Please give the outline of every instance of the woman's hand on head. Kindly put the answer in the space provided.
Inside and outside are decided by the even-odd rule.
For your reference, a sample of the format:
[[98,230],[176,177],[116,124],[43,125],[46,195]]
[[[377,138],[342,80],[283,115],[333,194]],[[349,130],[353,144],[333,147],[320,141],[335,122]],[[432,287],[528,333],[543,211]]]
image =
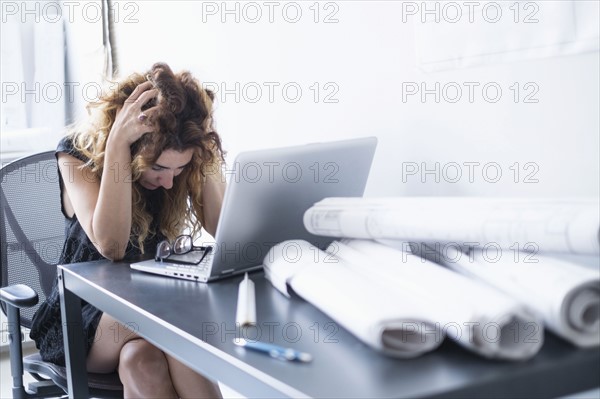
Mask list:
[[142,111],[142,107],[157,96],[159,93],[157,89],[154,89],[151,82],[144,82],[136,87],[117,114],[109,135],[108,141],[130,146],[145,134],[154,131],[155,127],[153,116],[157,106]]

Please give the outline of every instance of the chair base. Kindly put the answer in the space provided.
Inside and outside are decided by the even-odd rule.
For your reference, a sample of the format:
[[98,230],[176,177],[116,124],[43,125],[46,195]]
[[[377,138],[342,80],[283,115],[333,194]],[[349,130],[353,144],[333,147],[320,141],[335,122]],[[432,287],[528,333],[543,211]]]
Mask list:
[[[23,362],[24,370],[28,372],[42,384],[40,389],[46,389],[43,383],[48,381],[61,389],[63,395],[68,391],[67,374],[66,368],[55,364],[43,361],[40,355],[36,353],[23,358]],[[123,387],[117,372],[109,374],[88,373],[88,383],[91,395],[106,398],[123,398]],[[31,386],[37,384],[33,382],[30,386],[31,390],[36,389]],[[45,380],[42,375],[50,378],[50,380]]]
[[23,391],[23,388],[15,389],[13,387],[13,398],[25,398],[29,399],[38,398],[61,398],[67,396],[64,390],[59,387],[51,380],[41,380],[43,381],[38,381],[28,384],[26,391]]

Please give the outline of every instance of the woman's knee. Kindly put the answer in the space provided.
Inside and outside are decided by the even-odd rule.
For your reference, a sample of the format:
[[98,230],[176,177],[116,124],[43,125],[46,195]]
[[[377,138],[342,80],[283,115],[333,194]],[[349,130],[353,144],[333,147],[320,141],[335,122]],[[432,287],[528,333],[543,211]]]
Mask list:
[[101,318],[96,330],[95,340],[91,347],[88,355],[87,364],[88,372],[107,373],[115,371],[119,363],[120,352],[122,348],[128,341],[140,338],[131,328],[124,326],[109,315],[104,313]]
[[146,379],[149,377],[150,379],[163,377],[169,374],[169,370],[167,359],[162,351],[143,339],[135,339],[127,342],[121,349],[119,363],[119,373],[131,373],[139,378]]

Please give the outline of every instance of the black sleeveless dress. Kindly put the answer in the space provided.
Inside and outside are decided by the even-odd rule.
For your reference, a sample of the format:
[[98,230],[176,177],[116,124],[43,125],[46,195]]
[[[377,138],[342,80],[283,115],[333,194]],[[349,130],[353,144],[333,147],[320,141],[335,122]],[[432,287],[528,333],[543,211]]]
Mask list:
[[[58,282],[58,277],[54,282],[51,293],[33,316],[32,325],[30,336],[34,340],[43,360],[64,366],[65,362]],[[62,211],[65,216],[65,226],[66,238],[60,258],[59,264],[65,264],[105,259],[95,248],[81,226],[75,214],[72,218],[67,216],[63,207]],[[103,312],[86,302],[82,300],[82,332],[84,336],[86,355],[89,351],[94,340],[99,322]],[[153,230],[157,231],[158,214],[163,202],[163,188],[155,190],[143,190],[146,197],[148,210],[153,217]],[[73,143],[70,137],[65,137],[58,144],[56,153],[66,153],[87,163],[87,158],[73,147]],[[145,254],[153,254],[159,241],[165,238],[158,234],[146,239],[144,243]],[[139,256],[141,251],[130,243],[126,250],[126,258]],[[63,194],[63,178],[59,172],[61,188],[61,197]]]

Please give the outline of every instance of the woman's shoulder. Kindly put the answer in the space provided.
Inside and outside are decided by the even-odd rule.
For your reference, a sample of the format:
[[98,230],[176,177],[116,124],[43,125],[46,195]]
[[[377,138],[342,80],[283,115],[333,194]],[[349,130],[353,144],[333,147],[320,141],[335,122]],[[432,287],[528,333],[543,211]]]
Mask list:
[[56,149],[55,154],[58,156],[59,153],[64,153],[72,156],[84,162],[88,162],[90,160],[80,152],[75,146],[75,138],[73,134],[68,135],[63,137],[59,142]]

